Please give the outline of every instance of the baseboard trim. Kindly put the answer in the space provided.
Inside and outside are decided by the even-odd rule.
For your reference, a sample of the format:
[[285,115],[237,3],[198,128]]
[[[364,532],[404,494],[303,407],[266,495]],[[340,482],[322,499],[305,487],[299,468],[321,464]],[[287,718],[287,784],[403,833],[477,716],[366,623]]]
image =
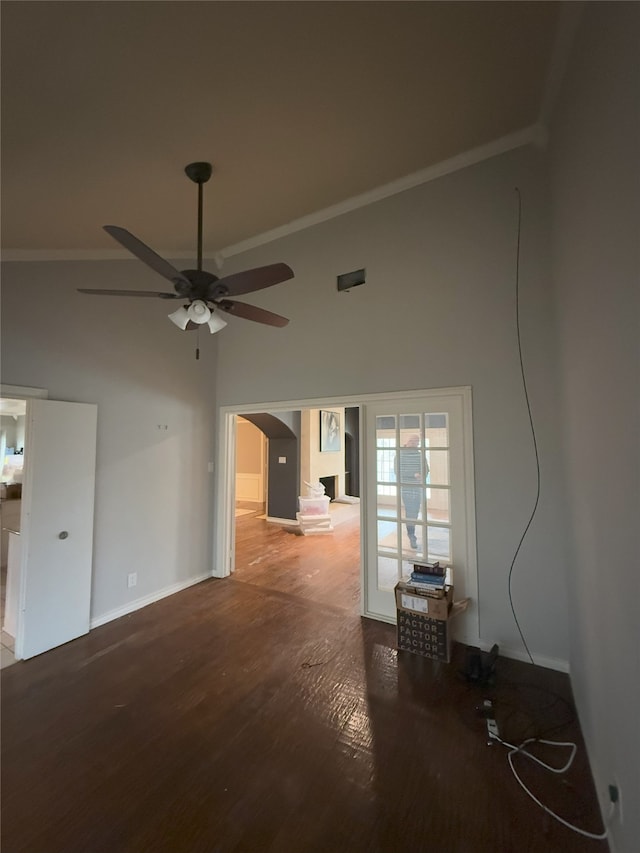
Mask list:
[[91,619],[90,624],[90,630],[136,611],[148,605],[170,596],[187,588],[210,578],[212,574],[206,574],[173,584],[158,591],[130,602],[123,606]]
[[[536,666],[550,669],[568,674],[570,670],[568,661],[539,655],[532,652],[532,656]],[[524,650],[515,649],[499,645],[499,655],[503,657],[520,661],[527,663],[531,663],[529,656]],[[493,644],[481,640],[478,644],[483,651],[489,651]]]
[[[547,657],[533,654],[533,658],[536,666],[542,667],[569,674],[570,670],[569,663],[565,660]],[[532,663],[529,657],[524,651],[507,647],[499,646],[499,656],[520,661],[527,663]],[[468,638],[457,638],[455,632],[453,636],[457,641],[469,646],[477,646],[483,651],[488,652],[492,648],[493,644],[482,640],[476,640],[475,642]],[[364,612],[360,615],[364,617],[394,625],[398,624],[396,618],[384,615]]]

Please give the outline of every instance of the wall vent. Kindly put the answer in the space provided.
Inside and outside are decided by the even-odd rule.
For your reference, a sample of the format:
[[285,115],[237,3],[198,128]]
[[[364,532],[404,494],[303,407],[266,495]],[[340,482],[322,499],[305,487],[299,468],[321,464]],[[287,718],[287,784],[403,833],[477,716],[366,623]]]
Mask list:
[[354,287],[365,283],[365,276],[366,272],[365,269],[361,269],[354,271],[337,276],[337,289],[339,292],[343,291],[347,291]]

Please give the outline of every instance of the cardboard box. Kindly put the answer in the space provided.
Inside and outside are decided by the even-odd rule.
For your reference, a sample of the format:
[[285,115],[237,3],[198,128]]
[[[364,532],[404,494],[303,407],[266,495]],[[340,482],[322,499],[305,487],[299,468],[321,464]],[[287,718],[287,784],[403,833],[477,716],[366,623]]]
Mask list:
[[398,649],[433,659],[449,662],[451,655],[451,645],[452,641],[449,621],[435,619],[416,613],[404,610],[398,610],[397,633]]
[[441,620],[447,620],[453,601],[453,586],[444,587],[444,597],[437,598],[425,591],[416,589],[408,583],[401,581],[395,586],[396,605],[398,610],[403,610]]
[[452,636],[452,619],[467,608],[469,599],[453,603],[453,587],[447,587],[445,598],[438,599],[417,593],[403,582],[399,582],[395,589],[397,612],[397,639],[398,649],[448,663],[451,658]]

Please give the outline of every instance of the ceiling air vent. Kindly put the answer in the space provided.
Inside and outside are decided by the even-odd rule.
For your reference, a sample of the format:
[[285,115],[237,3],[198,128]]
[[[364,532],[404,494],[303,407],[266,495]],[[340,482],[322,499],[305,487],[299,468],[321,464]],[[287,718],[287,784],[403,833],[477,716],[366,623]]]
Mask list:
[[337,289],[339,292],[343,291],[347,291],[354,287],[365,283],[365,269],[361,269],[354,271],[337,276]]

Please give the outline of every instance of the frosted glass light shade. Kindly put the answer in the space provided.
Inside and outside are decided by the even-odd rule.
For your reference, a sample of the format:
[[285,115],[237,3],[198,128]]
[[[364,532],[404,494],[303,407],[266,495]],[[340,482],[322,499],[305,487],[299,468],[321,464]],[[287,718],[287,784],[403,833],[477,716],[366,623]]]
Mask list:
[[176,325],[183,330],[185,330],[190,318],[187,311],[185,307],[182,306],[174,312],[168,315],[168,318]]
[[188,318],[191,322],[198,324],[208,323],[211,316],[211,312],[206,303],[200,300],[194,300],[189,306],[187,310]]
[[221,316],[219,312],[212,312],[210,320],[208,321],[208,325],[210,329],[211,335],[218,331],[225,327],[227,323]]

